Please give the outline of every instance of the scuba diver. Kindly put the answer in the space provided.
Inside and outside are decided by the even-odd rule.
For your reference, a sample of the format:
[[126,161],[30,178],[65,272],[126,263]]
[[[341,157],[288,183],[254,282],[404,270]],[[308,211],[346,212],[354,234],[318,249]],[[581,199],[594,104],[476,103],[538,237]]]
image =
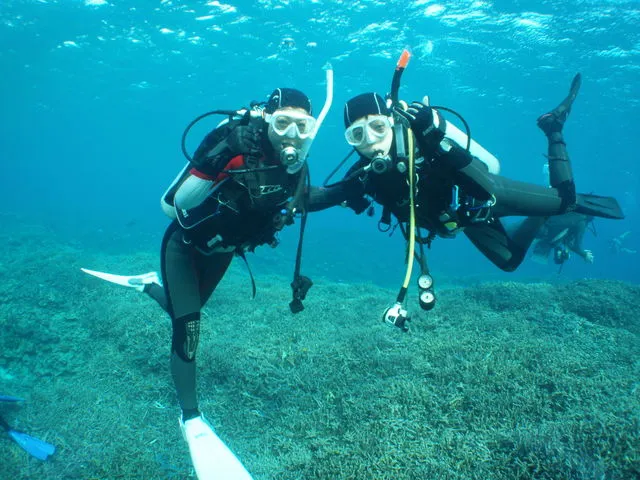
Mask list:
[[627,237],[631,233],[630,231],[626,231],[620,235],[609,240],[610,253],[614,254],[618,254],[622,253],[627,254],[636,254],[638,251],[631,249],[624,246],[623,243]]
[[584,234],[591,224],[594,235],[596,230],[593,227],[593,216],[581,214],[574,211],[562,215],[552,216],[548,219],[540,229],[536,237],[532,252],[535,258],[542,259],[545,264],[551,252],[552,254],[554,263],[562,268],[562,266],[570,257],[570,251],[574,252],[588,263],[592,264],[594,261],[592,250],[584,249],[582,245]]
[[[537,124],[547,137],[551,188],[509,179],[498,175],[500,166],[495,158],[471,139],[468,125],[462,120],[467,130],[466,135],[444,119],[440,111],[456,112],[445,107],[428,105],[428,100],[406,104],[398,99],[400,77],[409,60],[409,52],[403,51],[395,71],[388,102],[376,93],[364,93],[349,100],[344,107],[345,138],[360,156],[342,180],[332,184],[327,183],[348,157],[329,176],[321,189],[311,192],[313,210],[339,204],[352,208],[357,213],[370,212],[373,201],[384,208],[377,228],[382,231],[392,231],[392,215],[407,241],[407,273],[394,305],[386,310],[383,316],[384,321],[405,329],[408,318],[404,303],[414,257],[420,266],[421,274],[418,278],[420,306],[426,310],[433,308],[435,301],[432,278],[429,273],[424,250],[437,237],[452,238],[462,231],[483,255],[504,271],[513,271],[519,266],[536,235],[547,217],[573,211],[588,215],[610,218],[623,218],[619,205],[614,198],[576,194],[571,166],[562,130],[578,92],[581,79],[579,73],[574,79],[567,97],[555,108],[538,118]],[[507,232],[500,219],[506,216],[529,216],[516,230]],[[423,236],[421,228],[429,232]]]
[[[202,115],[189,124],[183,135],[183,152],[189,161],[162,198],[163,209],[173,219],[164,236],[161,249],[162,282],[155,272],[133,276],[124,276],[83,269],[87,273],[107,281],[134,288],[153,297],[172,319],[172,334],[170,367],[181,410],[179,422],[184,437],[188,444],[193,464],[199,479],[221,478],[248,479],[252,478],[242,464],[215,433],[200,411],[196,389],[196,354],[199,342],[201,311],[227,270],[235,254],[245,259],[245,253],[265,244],[276,247],[278,231],[294,222],[294,217],[301,216],[300,236],[293,284],[293,300],[289,305],[295,314],[303,309],[302,301],[313,282],[299,273],[303,232],[306,219],[309,177],[307,162],[309,148],[332,103],[332,71],[330,67],[326,68],[327,100],[317,119],[312,116],[311,102],[302,91],[289,88],[276,88],[267,101],[239,111],[215,111]],[[213,113],[224,113],[228,117],[205,137],[192,157],[186,152],[185,138],[189,130],[197,121]],[[255,297],[255,283],[252,278],[253,292]]]

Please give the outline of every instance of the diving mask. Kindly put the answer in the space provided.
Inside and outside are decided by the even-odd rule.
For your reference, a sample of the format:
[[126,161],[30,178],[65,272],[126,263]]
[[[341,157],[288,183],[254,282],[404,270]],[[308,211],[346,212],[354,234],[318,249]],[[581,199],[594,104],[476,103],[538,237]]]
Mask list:
[[387,137],[391,132],[391,121],[389,117],[384,115],[369,115],[358,120],[353,123],[346,129],[345,134],[346,141],[352,146],[357,147],[361,147],[364,145],[370,145],[381,141]]
[[295,173],[301,169],[306,159],[307,151],[316,133],[317,123],[316,119],[302,109],[284,108],[264,116],[265,120],[269,126],[268,131],[268,137],[274,147],[279,153],[281,163],[287,167],[287,172],[291,174]]
[[306,113],[293,110],[280,110],[270,114],[265,115],[265,119],[270,126],[274,134],[280,137],[293,139],[297,138],[303,140],[310,137],[314,132],[316,124],[316,119]]

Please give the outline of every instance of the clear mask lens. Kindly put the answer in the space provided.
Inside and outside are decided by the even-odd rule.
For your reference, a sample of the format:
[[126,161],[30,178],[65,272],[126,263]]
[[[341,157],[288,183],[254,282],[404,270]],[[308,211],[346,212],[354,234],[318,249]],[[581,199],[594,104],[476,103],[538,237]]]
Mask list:
[[303,139],[309,137],[314,130],[316,122],[316,119],[312,116],[296,112],[276,112],[271,115],[269,121],[273,130],[276,134],[283,137]]
[[391,131],[391,123],[388,117],[381,115],[376,115],[370,117],[364,118],[353,123],[345,132],[346,141],[351,145],[355,147],[363,145],[365,142],[374,143],[385,137]]

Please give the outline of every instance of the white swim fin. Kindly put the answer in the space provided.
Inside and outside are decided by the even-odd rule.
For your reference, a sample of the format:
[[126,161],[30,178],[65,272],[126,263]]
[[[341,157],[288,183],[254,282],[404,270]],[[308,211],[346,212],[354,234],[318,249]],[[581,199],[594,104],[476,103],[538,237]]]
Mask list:
[[151,272],[139,275],[129,276],[118,275],[81,268],[83,272],[104,280],[108,282],[136,289],[141,292],[143,291],[145,286],[150,284],[154,284],[162,285],[157,272]]
[[211,427],[204,417],[201,415],[183,422],[180,417],[179,422],[184,439],[188,444],[193,465],[197,476],[199,480],[252,480],[251,476],[239,460],[220,438],[216,435]]

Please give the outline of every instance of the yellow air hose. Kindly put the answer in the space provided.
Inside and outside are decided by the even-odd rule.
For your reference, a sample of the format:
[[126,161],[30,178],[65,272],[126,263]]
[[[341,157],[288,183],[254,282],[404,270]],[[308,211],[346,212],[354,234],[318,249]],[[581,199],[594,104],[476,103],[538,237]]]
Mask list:
[[407,268],[405,278],[397,301],[402,303],[411,279],[413,264],[415,249],[415,228],[416,224],[415,213],[415,176],[414,153],[414,147],[412,130],[408,128],[408,150],[409,194],[410,205],[409,220],[409,231],[407,261]]

